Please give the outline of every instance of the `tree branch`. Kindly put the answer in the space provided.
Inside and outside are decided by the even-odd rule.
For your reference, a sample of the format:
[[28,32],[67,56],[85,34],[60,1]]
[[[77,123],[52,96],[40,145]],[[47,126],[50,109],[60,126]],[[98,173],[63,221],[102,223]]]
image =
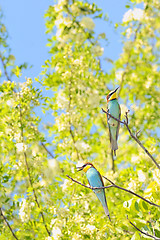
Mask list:
[[[40,206],[36,192],[33,185],[31,176],[30,172],[30,168],[28,164],[27,155],[25,150],[23,151],[25,163],[27,170],[29,181],[30,185],[32,189],[35,201],[37,205],[40,210],[41,218],[42,216],[43,223],[48,234],[50,236],[51,233],[50,232],[48,229],[47,224],[46,226],[45,218]],[[22,117],[21,108],[19,104],[20,113],[20,117],[21,131],[22,143],[24,143],[24,135],[23,130]]]
[[6,77],[8,81],[12,82],[10,78],[6,69],[7,68],[3,59],[3,57],[0,53],[0,57],[1,61],[4,71]]
[[42,142],[40,142],[43,147],[49,155],[53,158],[55,157],[48,149],[44,143]]
[[136,196],[136,197],[140,198],[144,201],[150,204],[151,205],[158,207],[160,207],[160,205],[154,204],[156,203],[151,202],[148,200],[137,194],[132,191],[126,189],[115,184],[110,180],[107,178],[103,176],[105,179],[109,181],[112,185],[101,187],[95,187],[87,186],[83,184],[76,180],[75,180],[71,177],[67,175],[66,176],[72,180],[74,182],[78,184],[83,186],[84,187],[88,188],[92,190],[100,189],[104,189],[114,187],[127,192],[131,194]]
[[137,137],[137,136],[132,133],[128,125],[128,112],[126,112],[126,116],[125,114],[126,120],[122,121],[116,118],[102,108],[102,111],[108,115],[112,118],[124,125],[125,125],[130,135],[138,144],[145,152],[151,159],[155,164],[158,168],[160,171],[160,167],[159,165],[155,159],[151,154],[144,146],[141,142]]
[[160,240],[160,238],[157,237],[149,234],[145,232],[144,232],[134,225],[128,218],[128,215],[127,218],[129,222],[135,229],[143,234],[156,240]]
[[0,217],[1,215],[3,219],[7,225],[11,232],[13,236],[16,240],[18,240],[18,239],[14,232],[13,231],[13,230],[6,217],[5,217],[1,207],[0,208]]

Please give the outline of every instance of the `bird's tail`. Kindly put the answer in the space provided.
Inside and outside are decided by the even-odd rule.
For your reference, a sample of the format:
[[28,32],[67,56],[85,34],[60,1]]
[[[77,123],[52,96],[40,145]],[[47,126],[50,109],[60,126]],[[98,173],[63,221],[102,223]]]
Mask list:
[[116,155],[116,150],[118,149],[117,140],[115,138],[115,141],[112,137],[111,140],[111,147],[114,152],[115,157]]
[[117,129],[114,127],[110,127],[110,136],[111,148],[114,152],[114,153],[116,157],[116,150],[118,149],[117,140],[116,133],[117,135]]
[[109,213],[108,207],[107,204],[104,206],[103,206],[105,213],[108,217],[111,222],[111,219]]

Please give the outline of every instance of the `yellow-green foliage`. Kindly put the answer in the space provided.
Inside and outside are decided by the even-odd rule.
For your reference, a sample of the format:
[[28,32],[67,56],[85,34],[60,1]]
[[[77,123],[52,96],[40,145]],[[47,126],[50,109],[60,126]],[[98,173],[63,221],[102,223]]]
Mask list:
[[[122,112],[121,118],[124,119],[125,110],[129,109],[129,125],[132,132],[140,130],[139,139],[160,164],[159,140],[160,92],[159,56],[160,44],[160,16],[158,0],[132,0],[123,18],[122,23],[118,25],[122,32],[123,50],[118,60],[114,63],[110,72],[104,71],[101,66],[103,51],[101,40],[106,41],[105,32],[96,37],[94,18],[100,18],[105,27],[104,16],[96,4],[91,4],[87,1],[72,1],[62,0],[50,7],[45,15],[46,25],[46,33],[49,37],[47,44],[50,50],[50,58],[45,61],[40,79],[42,86],[42,92],[34,87],[34,83],[31,79],[21,82],[21,68],[14,66],[14,58],[10,53],[9,48],[6,42],[7,34],[4,25],[0,23],[1,42],[3,46],[0,56],[6,66],[6,70],[19,77],[17,81],[9,82],[11,75],[6,75],[4,71],[0,74],[1,81],[0,112],[1,123],[0,128],[0,205],[6,218],[16,235],[18,239],[62,239],[67,240],[100,239],[147,239],[142,235],[127,221],[127,216],[139,229],[152,235],[160,236],[160,209],[150,205],[134,196],[115,188],[110,188],[105,191],[111,218],[111,223],[107,218],[101,205],[93,192],[67,179],[66,174],[87,185],[85,174],[76,172],[75,166],[90,160],[100,172],[118,185],[133,191],[151,201],[160,205],[160,172],[152,161],[129,135],[127,129],[122,125],[120,129],[117,156],[115,163],[115,172],[112,171],[112,162],[106,116],[101,112],[101,107],[106,108],[106,101],[105,97],[111,86],[120,86],[119,99]],[[14,239],[10,230],[1,215],[0,222],[0,239]],[[40,133],[37,127],[42,126],[43,122],[34,111],[38,106],[43,107],[43,111],[49,119],[45,123],[45,130]],[[47,139],[48,131],[52,140],[47,146],[54,156],[52,160],[41,143]],[[43,98],[43,89],[49,90],[49,97]],[[138,6],[139,2],[144,4],[142,10]],[[47,229],[51,232],[51,236],[47,234]],[[105,185],[109,184],[105,181]]]

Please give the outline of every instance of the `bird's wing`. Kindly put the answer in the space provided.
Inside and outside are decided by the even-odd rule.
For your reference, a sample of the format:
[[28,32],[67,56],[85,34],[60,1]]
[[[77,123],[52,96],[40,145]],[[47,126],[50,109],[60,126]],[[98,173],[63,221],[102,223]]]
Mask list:
[[[117,130],[116,135],[116,141],[118,138],[120,125],[120,122],[118,122]],[[121,109],[119,104],[119,121],[121,117]]]
[[[111,143],[111,131],[110,126],[108,120],[109,122],[110,116],[107,114],[106,113],[108,127],[109,129],[109,133],[110,141]],[[107,103],[107,112],[109,112],[108,105]]]
[[[110,118],[110,117],[107,113],[106,115],[107,119],[107,123],[108,121]],[[107,103],[107,112],[109,112],[108,105]]]
[[[102,184],[103,187],[104,185],[104,183],[101,175],[97,170],[98,176],[99,174],[100,180],[99,179],[100,186]],[[100,181],[101,179],[101,182]]]

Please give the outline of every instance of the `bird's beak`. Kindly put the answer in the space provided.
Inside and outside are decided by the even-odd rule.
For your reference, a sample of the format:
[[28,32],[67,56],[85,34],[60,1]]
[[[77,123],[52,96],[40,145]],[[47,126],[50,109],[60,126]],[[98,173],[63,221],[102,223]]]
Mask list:
[[115,92],[120,88],[118,87],[113,91]]
[[76,167],[77,171],[77,172],[83,170],[83,167]]

